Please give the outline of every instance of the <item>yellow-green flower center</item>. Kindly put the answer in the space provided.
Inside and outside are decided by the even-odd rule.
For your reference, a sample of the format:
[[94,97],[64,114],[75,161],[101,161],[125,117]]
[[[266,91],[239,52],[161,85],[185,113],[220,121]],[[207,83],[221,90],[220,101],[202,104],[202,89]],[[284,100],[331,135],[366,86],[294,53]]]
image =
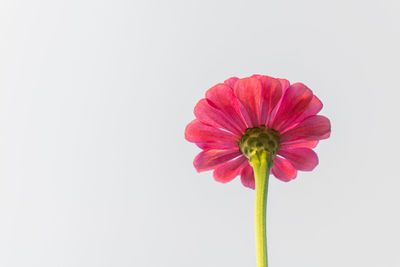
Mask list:
[[241,138],[239,142],[239,147],[241,152],[250,160],[255,156],[259,158],[261,154],[265,152],[269,157],[272,161],[278,151],[279,147],[279,138],[277,132],[271,129],[268,129],[263,126],[259,126],[261,127],[251,128],[246,130],[244,134]]

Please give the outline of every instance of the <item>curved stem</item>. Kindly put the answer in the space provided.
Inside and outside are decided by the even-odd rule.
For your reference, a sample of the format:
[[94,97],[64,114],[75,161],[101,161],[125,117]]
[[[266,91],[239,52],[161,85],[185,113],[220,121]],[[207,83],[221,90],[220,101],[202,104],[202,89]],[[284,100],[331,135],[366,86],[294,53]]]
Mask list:
[[267,247],[266,232],[266,209],[268,188],[268,184],[270,167],[268,154],[264,152],[258,157],[253,158],[250,162],[252,166],[254,171],[255,181],[255,223],[256,245],[256,251],[257,267],[267,267],[268,265]]

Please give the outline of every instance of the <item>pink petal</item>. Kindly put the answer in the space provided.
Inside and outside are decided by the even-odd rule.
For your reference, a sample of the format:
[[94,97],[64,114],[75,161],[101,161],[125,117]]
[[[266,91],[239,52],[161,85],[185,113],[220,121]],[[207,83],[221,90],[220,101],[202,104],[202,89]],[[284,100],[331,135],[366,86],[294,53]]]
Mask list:
[[281,91],[281,95],[280,99],[275,107],[271,112],[267,122],[266,123],[267,127],[272,128],[272,125],[276,116],[276,114],[282,102],[283,97],[285,94],[285,93],[290,86],[290,82],[289,81],[285,79],[278,78],[276,79],[280,82],[282,90]]
[[313,96],[312,91],[303,84],[299,83],[295,83],[288,88],[283,96],[282,101],[272,124],[272,128],[280,132],[281,127],[288,125],[294,121],[302,114],[311,101]]
[[238,137],[232,134],[204,124],[198,120],[196,118],[186,126],[185,133],[185,138],[190,142],[196,143],[199,147],[204,148],[217,148],[224,149],[222,148],[233,149],[238,149]]
[[255,189],[255,182],[253,169],[248,163],[247,166],[242,169],[240,174],[241,176],[241,181],[244,186],[253,189]]
[[308,141],[325,139],[329,137],[331,129],[329,119],[323,116],[316,115],[307,118],[300,123],[292,129],[282,134],[280,137],[281,144],[291,141]]
[[233,89],[235,84],[235,83],[240,79],[236,77],[232,77],[224,81],[224,83]]
[[260,116],[260,125],[265,125],[268,121],[272,111],[276,106],[280,100],[282,95],[282,87],[281,82],[277,79],[267,76],[261,75],[257,75],[257,79],[261,82],[262,86],[261,99],[261,104],[260,102],[261,107]]
[[225,84],[219,84],[209,89],[206,93],[206,97],[209,101],[210,105],[218,109],[234,122],[236,126],[244,132],[247,127],[243,119],[240,114],[238,103],[238,101],[233,92],[232,88]]
[[232,120],[219,110],[213,107],[209,104],[207,99],[201,99],[197,104],[194,109],[194,113],[197,119],[204,123],[212,126],[216,128],[221,128],[229,131],[240,137],[242,135],[242,131],[238,128]]
[[308,106],[305,108],[304,112],[299,115],[294,121],[289,123],[290,124],[285,124],[281,126],[280,131],[282,133],[292,128],[305,119],[305,118],[318,114],[318,112],[322,109],[323,105],[321,101],[314,95],[313,95],[312,99]]
[[329,130],[326,134],[322,135],[321,139],[326,139],[330,137],[330,131],[331,133],[330,128]]
[[323,107],[323,105],[319,98],[314,95],[313,96],[311,101],[309,104],[302,115],[299,117],[298,121],[301,121],[310,116],[311,116],[315,115],[319,113]]
[[242,156],[239,157],[223,164],[219,166],[214,170],[213,175],[216,181],[218,181],[224,183],[228,182],[234,179],[240,172],[242,168],[246,166],[248,161],[246,157]]
[[280,155],[287,159],[297,170],[306,171],[310,171],[314,169],[318,164],[318,157],[316,153],[312,150],[308,148],[296,148],[292,149],[280,149],[278,153]]
[[287,182],[293,179],[297,176],[297,171],[289,161],[285,159],[278,156],[276,156],[274,160],[274,163],[271,171],[274,176],[280,180]]
[[278,79],[281,84],[282,88],[282,96],[290,86],[290,82],[288,80],[279,78]]
[[207,149],[209,150],[204,150],[198,154],[195,158],[193,163],[195,168],[199,172],[210,170],[242,154],[239,150],[232,150],[222,149],[224,150],[216,149]]
[[299,140],[301,141],[287,142],[280,145],[280,149],[284,149],[301,148],[315,148],[317,145],[319,141],[318,140],[310,141],[305,141]]
[[261,100],[261,95],[262,87],[261,83],[258,79],[254,77],[249,77],[251,78],[247,78],[239,79],[236,83],[234,89],[234,93],[239,101],[239,107],[242,115],[246,122],[248,128],[256,127],[260,125],[259,120],[261,108],[260,106]]

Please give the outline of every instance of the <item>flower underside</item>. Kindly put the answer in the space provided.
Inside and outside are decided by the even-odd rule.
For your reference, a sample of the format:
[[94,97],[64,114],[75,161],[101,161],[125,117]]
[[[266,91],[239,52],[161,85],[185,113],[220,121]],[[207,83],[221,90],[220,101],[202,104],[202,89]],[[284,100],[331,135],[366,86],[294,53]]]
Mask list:
[[259,161],[262,155],[262,154],[266,154],[270,162],[268,164],[271,168],[272,162],[277,153],[279,149],[279,139],[278,134],[275,130],[266,128],[264,125],[259,127],[251,128],[247,129],[242,137],[238,143],[241,152],[248,158],[250,163],[255,160]]
[[194,109],[196,119],[189,123],[185,130],[185,138],[202,149],[193,162],[197,172],[213,170],[213,175],[216,181],[227,183],[239,175],[244,186],[255,189],[254,166],[263,158],[267,158],[267,166],[271,173],[281,181],[287,182],[296,178],[298,171],[311,171],[318,165],[318,156],[313,150],[320,140],[328,138],[330,134],[330,124],[329,119],[321,115],[317,115],[323,106],[321,102],[308,87],[301,83],[290,84],[288,80],[275,78],[263,75],[255,75],[241,79],[233,77],[208,89],[204,98],[199,101]]

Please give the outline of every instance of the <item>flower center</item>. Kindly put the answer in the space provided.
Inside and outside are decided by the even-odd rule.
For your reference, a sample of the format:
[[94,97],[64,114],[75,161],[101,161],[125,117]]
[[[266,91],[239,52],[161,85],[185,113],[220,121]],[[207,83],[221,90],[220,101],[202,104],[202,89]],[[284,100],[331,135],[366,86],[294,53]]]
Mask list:
[[277,133],[275,130],[269,129],[263,126],[259,126],[261,127],[250,128],[246,130],[244,134],[241,138],[239,142],[239,147],[241,152],[251,161],[254,156],[259,157],[263,152],[270,156],[271,161],[274,158],[278,151],[279,147],[279,138]]

